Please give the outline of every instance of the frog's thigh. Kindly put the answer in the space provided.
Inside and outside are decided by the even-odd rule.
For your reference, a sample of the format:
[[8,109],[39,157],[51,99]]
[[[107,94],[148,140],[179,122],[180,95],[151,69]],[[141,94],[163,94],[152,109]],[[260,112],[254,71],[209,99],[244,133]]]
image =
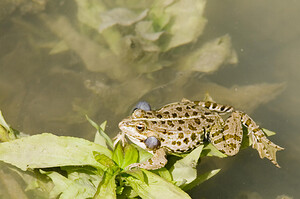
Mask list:
[[243,135],[243,131],[241,121],[241,116],[238,112],[233,112],[230,117],[226,119],[224,126],[220,129],[219,125],[214,125],[212,128],[210,135],[210,139],[212,144],[220,151],[226,154],[227,155],[232,156],[238,153],[239,150],[241,145]]
[[139,163],[135,163],[128,166],[129,168],[130,169],[134,167],[145,168],[143,169],[152,170],[161,168],[165,166],[167,162],[165,150],[163,148],[159,148],[161,149],[156,150],[151,158],[145,162]]

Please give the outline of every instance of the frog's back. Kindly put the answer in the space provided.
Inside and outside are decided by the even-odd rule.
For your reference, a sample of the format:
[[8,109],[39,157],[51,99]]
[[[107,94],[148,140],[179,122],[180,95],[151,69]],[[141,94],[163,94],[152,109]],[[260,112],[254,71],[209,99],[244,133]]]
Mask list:
[[193,149],[203,143],[205,137],[205,133],[204,129],[208,129],[212,124],[213,120],[214,119],[210,118],[215,116],[215,114],[199,105],[196,103],[189,101],[180,102],[169,104],[156,111],[146,111],[145,117],[144,119],[148,122],[147,128],[154,132],[158,132],[158,137],[160,138],[161,146],[167,149],[172,152],[179,153],[188,151]]

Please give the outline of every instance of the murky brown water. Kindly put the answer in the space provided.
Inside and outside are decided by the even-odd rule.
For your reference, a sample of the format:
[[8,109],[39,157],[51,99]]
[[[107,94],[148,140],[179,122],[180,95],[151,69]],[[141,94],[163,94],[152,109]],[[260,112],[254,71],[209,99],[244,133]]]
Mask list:
[[[117,135],[117,122],[130,113],[132,106],[141,99],[149,101],[154,108],[173,101],[177,101],[184,97],[201,100],[207,91],[218,102],[230,104],[248,113],[262,126],[278,133],[271,140],[287,149],[278,153],[278,161],[282,168],[278,169],[266,160],[261,160],[255,150],[249,149],[244,150],[235,157],[222,160],[204,160],[198,171],[222,167],[223,171],[214,178],[194,189],[190,193],[193,198],[273,198],[285,194],[294,198],[300,198],[300,173],[299,169],[300,161],[299,133],[300,99],[299,85],[300,75],[300,37],[299,14],[300,2],[291,0],[284,1],[274,0],[248,1],[226,0],[222,1],[210,0],[206,4],[205,16],[208,21],[203,34],[197,43],[192,45],[160,54],[167,63],[180,54],[187,55],[190,49],[229,33],[231,38],[232,46],[236,51],[239,62],[235,65],[226,64],[213,73],[189,72],[178,72],[177,68],[165,64],[163,68],[149,61],[150,68],[142,68],[135,63],[142,56],[138,47],[124,55],[129,57],[121,65],[112,57],[101,58],[97,53],[105,51],[98,44],[104,42],[96,37],[90,38],[97,34],[76,23],[76,7],[70,0],[63,3],[49,3],[45,11],[41,13],[42,8],[36,10],[37,14],[21,14],[20,7],[12,11],[0,9],[0,101],[0,108],[6,119],[13,127],[29,134],[49,132],[59,135],[70,135],[93,140],[94,130],[85,119],[85,113],[97,122],[108,120],[108,132],[112,136]],[[69,50],[49,54],[63,39],[69,46]]]

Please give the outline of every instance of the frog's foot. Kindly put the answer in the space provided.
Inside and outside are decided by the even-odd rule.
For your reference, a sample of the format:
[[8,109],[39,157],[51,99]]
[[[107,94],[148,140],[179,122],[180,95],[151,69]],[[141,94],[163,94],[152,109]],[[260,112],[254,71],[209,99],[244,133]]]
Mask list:
[[220,129],[220,124],[215,124],[212,128],[209,137],[211,143],[220,151],[225,154],[229,156],[232,156],[238,153],[241,145],[243,134],[243,133],[240,114],[236,112],[233,112],[230,117],[228,117],[223,126],[224,127]]
[[123,148],[127,142],[126,137],[125,139],[125,134],[121,132],[117,135],[117,136],[113,138],[113,142],[114,148],[116,146],[119,141],[121,141]]
[[146,162],[140,163],[135,163],[131,164],[124,169],[127,169],[132,170],[132,169],[137,167],[138,168],[142,168],[148,170],[153,170],[161,168],[165,166],[167,162],[165,150],[163,148],[159,148],[161,149],[156,150],[153,155],[152,158],[148,159]]
[[270,160],[273,164],[279,168],[280,168],[276,160],[276,152],[285,149],[270,141],[265,135],[263,131],[259,127],[247,114],[240,112],[241,116],[241,120],[244,126],[245,125],[248,129],[248,136],[252,144],[252,148],[256,149],[258,151],[260,158],[264,158],[265,157]]

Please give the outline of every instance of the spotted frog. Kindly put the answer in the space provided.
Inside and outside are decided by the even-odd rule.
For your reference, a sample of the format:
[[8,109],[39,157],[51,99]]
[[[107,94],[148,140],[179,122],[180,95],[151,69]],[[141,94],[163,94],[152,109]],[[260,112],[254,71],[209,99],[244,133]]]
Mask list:
[[164,106],[157,110],[150,110],[136,109],[133,114],[119,123],[120,133],[117,140],[121,140],[125,141],[125,135],[134,143],[153,154],[153,157],[145,162],[130,164],[129,168],[137,167],[151,170],[161,168],[167,164],[166,153],[184,153],[192,150],[205,142],[210,142],[221,152],[229,156],[237,154],[240,148],[243,137],[243,125],[248,129],[248,135],[253,148],[257,150],[261,158],[265,157],[278,167],[280,167],[276,160],[276,152],[284,149],[273,143],[267,138],[262,130],[248,115],[243,112],[234,110],[234,107],[222,105],[212,102],[191,101],[184,98],[181,102],[172,103]]

